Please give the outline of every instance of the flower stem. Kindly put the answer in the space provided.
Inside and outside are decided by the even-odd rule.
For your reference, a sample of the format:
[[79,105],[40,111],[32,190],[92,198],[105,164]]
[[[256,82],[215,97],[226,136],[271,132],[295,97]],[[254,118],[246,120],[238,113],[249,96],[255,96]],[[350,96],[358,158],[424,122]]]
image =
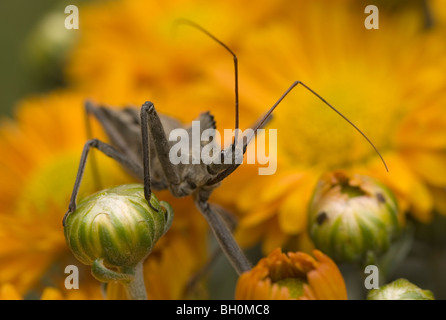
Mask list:
[[[123,282],[123,284],[126,290],[129,299],[132,300],[147,300],[147,295],[145,285],[144,283],[143,264],[144,263],[140,262],[133,268],[134,278],[134,279],[128,282]],[[124,270],[122,271],[126,271],[128,270]]]

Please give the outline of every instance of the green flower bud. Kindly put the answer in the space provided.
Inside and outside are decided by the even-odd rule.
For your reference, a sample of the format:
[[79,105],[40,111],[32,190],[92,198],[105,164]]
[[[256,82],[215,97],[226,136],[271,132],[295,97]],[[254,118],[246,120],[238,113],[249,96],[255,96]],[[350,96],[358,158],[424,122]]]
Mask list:
[[[123,280],[132,278],[133,270],[136,265],[145,259],[161,236],[169,229],[173,218],[173,211],[169,204],[163,201],[159,202],[152,192],[151,205],[159,211],[155,211],[151,208],[144,197],[144,187],[139,184],[130,184],[108,189],[88,197],[79,203],[76,210],[68,216],[64,231],[67,244],[77,259],[87,265],[92,265],[92,273],[99,281]],[[116,274],[115,270],[122,274]],[[128,271],[129,275],[125,275]]]
[[367,300],[434,300],[434,297],[431,291],[421,289],[407,280],[405,279],[398,279],[378,289],[374,289],[370,291],[367,297]]
[[34,80],[52,84],[56,81],[62,80],[63,73],[61,71],[66,63],[66,58],[68,54],[78,38],[79,33],[64,27],[67,16],[64,12],[66,4],[59,5],[44,16],[36,26],[30,32],[25,42],[23,60],[30,75],[38,78]]
[[317,248],[330,256],[337,262],[351,262],[363,264],[369,264],[374,263],[376,258],[388,250],[392,242],[399,234],[400,230],[398,218],[398,209],[396,199],[390,190],[379,182],[369,177],[361,175],[348,176],[345,172],[336,171],[324,175],[319,181],[310,204],[309,211],[308,227],[310,236]]

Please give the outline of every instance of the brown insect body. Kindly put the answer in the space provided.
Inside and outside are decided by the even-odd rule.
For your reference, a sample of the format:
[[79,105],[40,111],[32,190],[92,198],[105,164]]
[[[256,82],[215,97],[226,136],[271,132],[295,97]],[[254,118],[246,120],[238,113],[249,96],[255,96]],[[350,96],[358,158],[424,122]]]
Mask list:
[[[102,106],[94,106],[90,104],[87,111],[94,115],[101,124],[110,140],[111,144],[136,163],[142,168],[143,167],[141,127],[140,120],[140,110],[135,107],[127,107],[123,109],[118,109]],[[167,180],[162,168],[156,149],[154,140],[150,138],[150,168],[151,184],[154,190],[158,190],[169,189],[172,194],[176,197],[182,197],[190,195],[196,191],[201,194],[200,199],[208,198],[213,189],[219,186],[220,182],[208,185],[206,184],[213,179],[221,172],[225,170],[224,164],[219,171],[211,173],[208,165],[202,163],[196,164],[192,164],[192,141],[189,142],[188,164],[180,163],[176,165],[179,174],[180,182],[178,185],[170,185]],[[184,128],[188,132],[188,136],[191,137],[192,126],[187,127],[175,118],[160,114],[159,117],[167,140],[172,130],[179,128]],[[216,129],[216,123],[213,116],[209,112],[205,112],[200,114],[196,121],[200,121],[200,134],[207,129]],[[144,179],[141,172],[136,172],[127,166],[127,171],[140,180]],[[208,141],[201,141],[200,149],[209,144],[216,144],[214,140]],[[169,141],[169,149],[177,142]]]

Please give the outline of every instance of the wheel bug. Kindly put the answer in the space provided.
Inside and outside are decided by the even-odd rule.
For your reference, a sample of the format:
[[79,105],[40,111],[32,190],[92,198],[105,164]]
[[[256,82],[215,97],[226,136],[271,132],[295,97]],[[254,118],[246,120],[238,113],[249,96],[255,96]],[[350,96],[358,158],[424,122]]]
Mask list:
[[[140,109],[128,108],[117,110],[102,106],[96,106],[91,102],[87,101],[85,107],[87,115],[92,114],[101,124],[110,139],[111,145],[96,139],[87,141],[83,150],[68,210],[63,219],[64,226],[67,216],[76,209],[76,200],[86,163],[89,150],[95,148],[117,161],[124,167],[144,182],[144,195],[150,206],[152,187],[156,190],[169,189],[174,197],[193,196],[196,206],[206,219],[223,251],[239,275],[251,268],[250,264],[220,215],[216,206],[208,202],[211,193],[228,176],[237,169],[240,163],[221,164],[172,164],[169,158],[169,150],[172,145],[166,138],[173,129],[182,128],[182,124],[174,118],[163,115],[158,115],[152,102],[145,102]],[[222,159],[228,154],[232,154],[233,160],[235,155],[234,151],[238,143],[242,143],[244,155],[250,139],[239,141],[237,134],[239,126],[238,60],[236,55],[230,48],[201,26],[189,20],[178,20],[178,24],[188,25],[200,31],[220,45],[232,55],[234,63],[235,85],[235,134],[232,144],[220,153]],[[378,150],[363,132],[341,113],[318,94],[309,87],[300,81],[295,81],[274,104],[252,127],[255,133],[267,124],[273,111],[296,86],[300,85],[310,92],[345,120],[365,138],[378,154],[387,170],[387,166]],[[202,130],[209,129],[216,129],[215,122],[210,112],[200,114],[198,118]]]

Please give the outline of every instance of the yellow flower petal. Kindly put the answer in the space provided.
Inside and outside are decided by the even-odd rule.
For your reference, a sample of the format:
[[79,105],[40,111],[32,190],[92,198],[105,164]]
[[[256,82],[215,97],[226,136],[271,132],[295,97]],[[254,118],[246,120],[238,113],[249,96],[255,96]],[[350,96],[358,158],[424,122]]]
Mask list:
[[308,204],[316,183],[315,175],[307,174],[298,181],[295,185],[291,186],[285,200],[284,199],[279,209],[278,216],[280,226],[283,231],[288,234],[297,234],[302,232],[306,229],[306,225],[308,212]]
[[268,230],[268,223],[263,223],[259,225],[247,226],[240,223],[234,233],[235,238],[237,242],[241,247],[248,248],[255,245],[257,243],[267,234]]
[[10,284],[3,284],[0,288],[0,300],[21,300],[23,299],[14,286]]
[[403,153],[403,155],[415,172],[431,185],[438,187],[446,186],[446,150],[444,151],[436,151],[426,152],[418,151],[410,152],[410,151]]
[[41,300],[62,300],[63,298],[62,293],[57,289],[48,287],[46,288],[45,288],[41,296]]
[[267,225],[267,229],[265,230],[265,234],[263,235],[264,239],[263,243],[262,244],[262,251],[265,252],[270,252],[274,249],[278,247],[282,247],[286,241],[287,239],[287,235],[283,233],[279,224],[276,218],[272,218]]
[[[442,95],[435,94],[434,97],[427,97],[426,101],[422,101],[419,108],[408,114],[402,122],[395,139],[399,147],[404,150],[406,149],[413,150],[414,148],[423,150],[430,149],[443,149],[446,144],[446,130],[443,129],[446,127],[446,115],[444,111],[446,104]],[[436,100],[433,102],[429,101],[431,100]]]

